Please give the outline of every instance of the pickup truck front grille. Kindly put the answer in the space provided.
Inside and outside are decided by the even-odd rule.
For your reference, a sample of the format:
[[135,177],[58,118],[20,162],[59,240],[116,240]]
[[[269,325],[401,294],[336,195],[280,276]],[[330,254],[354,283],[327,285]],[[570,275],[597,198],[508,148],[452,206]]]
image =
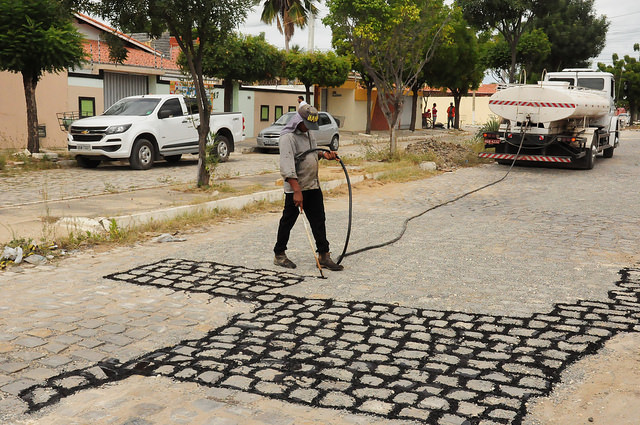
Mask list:
[[70,133],[74,141],[83,142],[93,142],[100,141],[104,137],[107,127],[108,126],[93,127],[75,126],[71,126]]

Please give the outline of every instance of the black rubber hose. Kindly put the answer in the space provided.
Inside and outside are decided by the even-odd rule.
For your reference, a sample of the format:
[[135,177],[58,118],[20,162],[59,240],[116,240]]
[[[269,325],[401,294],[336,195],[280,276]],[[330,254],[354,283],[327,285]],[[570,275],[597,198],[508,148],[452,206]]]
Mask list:
[[[370,250],[383,247],[394,243],[401,239],[406,231],[410,221],[438,208],[455,202],[465,197],[501,182],[509,175],[519,156],[523,146],[528,125],[521,131],[521,139],[516,153],[506,173],[500,178],[494,181],[462,194],[448,201],[438,204],[404,220],[402,230],[398,236],[388,241],[378,244],[364,247],[348,253],[346,253],[350,236],[352,224],[352,189],[348,173],[342,160],[338,156],[338,159],[342,167],[346,177],[349,193],[349,217],[347,234],[343,250],[337,261],[338,265],[343,258],[349,256]],[[330,152],[329,150],[321,148],[314,148],[296,155],[295,159],[299,160],[303,157],[312,152],[323,151]]]
[[525,138],[526,128],[522,131],[522,135],[517,152],[507,172],[499,179],[462,194],[452,199],[436,205],[404,220],[402,230],[398,236],[386,242],[361,248],[344,255],[348,256],[364,252],[370,250],[383,247],[394,243],[401,239],[406,231],[410,221],[438,208],[455,202],[467,196],[499,183],[505,179],[510,173],[520,154]]
[[[340,264],[343,259],[346,255],[346,250],[347,250],[351,232],[352,224],[352,188],[349,175],[345,165],[341,158],[338,155],[337,158],[343,170],[346,179],[348,190],[348,223],[346,236],[345,241],[342,252],[335,263]],[[313,148],[299,154],[295,156],[295,160],[298,161],[309,153],[321,151],[326,152],[331,152],[330,150],[323,148]]]

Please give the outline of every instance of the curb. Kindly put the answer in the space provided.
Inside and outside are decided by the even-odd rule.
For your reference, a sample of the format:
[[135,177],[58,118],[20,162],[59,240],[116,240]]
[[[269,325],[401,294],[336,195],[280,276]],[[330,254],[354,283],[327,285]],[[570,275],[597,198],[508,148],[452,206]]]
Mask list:
[[[62,217],[57,223],[69,225],[80,231],[107,231],[113,220],[119,228],[124,228],[142,225],[150,222],[167,220],[191,213],[213,211],[222,209],[239,210],[251,204],[262,201],[273,202],[283,198],[283,190],[280,188],[241,196],[227,198],[194,205],[186,205],[166,208],[127,215],[111,217],[99,217],[95,218],[81,217]],[[347,183],[346,178],[321,183],[322,190],[329,191]],[[369,174],[350,177],[351,184],[359,183],[367,179],[375,178],[374,174]]]

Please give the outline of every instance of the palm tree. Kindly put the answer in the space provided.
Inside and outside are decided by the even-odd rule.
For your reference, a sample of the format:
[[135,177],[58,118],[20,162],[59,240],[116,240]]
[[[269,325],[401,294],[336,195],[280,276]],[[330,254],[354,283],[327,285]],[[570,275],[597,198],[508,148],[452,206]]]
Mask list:
[[285,36],[285,51],[289,52],[289,42],[294,33],[295,27],[304,28],[307,24],[309,17],[318,13],[318,10],[313,0],[265,0],[261,17],[261,21],[268,24],[272,24],[276,20],[278,31]]

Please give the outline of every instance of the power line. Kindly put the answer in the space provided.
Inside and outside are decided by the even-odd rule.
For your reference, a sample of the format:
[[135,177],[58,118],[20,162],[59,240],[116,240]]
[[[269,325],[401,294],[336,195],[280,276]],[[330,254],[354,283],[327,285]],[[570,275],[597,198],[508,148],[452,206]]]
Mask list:
[[637,12],[625,13],[624,15],[610,16],[612,17],[607,16],[607,18],[612,19],[613,19],[630,16],[631,15],[640,14],[640,11],[635,11]]

